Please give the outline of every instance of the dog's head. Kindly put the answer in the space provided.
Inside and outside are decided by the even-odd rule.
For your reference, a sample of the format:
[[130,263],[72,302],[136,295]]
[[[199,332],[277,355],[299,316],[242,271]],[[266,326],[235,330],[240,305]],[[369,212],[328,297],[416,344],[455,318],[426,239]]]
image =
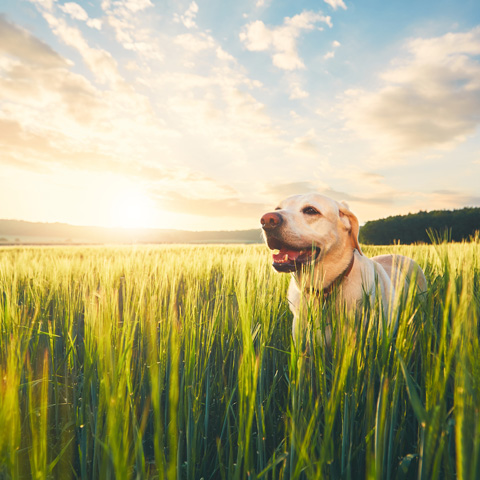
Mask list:
[[270,249],[279,251],[273,253],[273,265],[276,270],[282,272],[291,272],[298,271],[304,266],[326,258],[330,253],[343,249],[357,249],[361,254],[361,249],[358,240],[359,223],[356,217],[349,209],[347,205],[319,194],[307,194],[291,196],[281,202],[275,210],[262,216],[261,223],[267,244]]

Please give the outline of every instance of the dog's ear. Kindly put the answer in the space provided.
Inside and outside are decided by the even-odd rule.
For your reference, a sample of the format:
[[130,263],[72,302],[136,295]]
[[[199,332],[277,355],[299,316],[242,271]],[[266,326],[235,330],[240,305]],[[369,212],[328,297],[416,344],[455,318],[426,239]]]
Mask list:
[[357,218],[350,210],[348,206],[344,201],[339,204],[339,209],[340,219],[347,229],[349,233],[350,238],[353,248],[357,249],[360,254],[363,255],[358,239],[359,227],[359,223]]

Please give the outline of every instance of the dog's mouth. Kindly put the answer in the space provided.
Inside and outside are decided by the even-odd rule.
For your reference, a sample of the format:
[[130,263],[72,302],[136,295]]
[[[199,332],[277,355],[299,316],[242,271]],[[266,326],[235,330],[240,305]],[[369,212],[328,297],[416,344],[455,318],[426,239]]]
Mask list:
[[280,272],[292,272],[300,270],[304,266],[313,263],[320,253],[320,248],[316,247],[307,248],[299,250],[293,249],[287,246],[282,246],[276,249],[279,253],[273,253],[273,267]]

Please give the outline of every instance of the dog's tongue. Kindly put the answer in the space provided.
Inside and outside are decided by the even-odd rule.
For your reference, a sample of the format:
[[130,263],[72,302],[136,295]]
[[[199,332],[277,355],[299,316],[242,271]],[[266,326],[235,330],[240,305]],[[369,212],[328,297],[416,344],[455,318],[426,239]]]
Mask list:
[[279,263],[285,263],[289,261],[294,261],[297,259],[301,252],[299,251],[292,250],[285,248],[281,248],[277,254],[273,254],[273,258],[274,262]]

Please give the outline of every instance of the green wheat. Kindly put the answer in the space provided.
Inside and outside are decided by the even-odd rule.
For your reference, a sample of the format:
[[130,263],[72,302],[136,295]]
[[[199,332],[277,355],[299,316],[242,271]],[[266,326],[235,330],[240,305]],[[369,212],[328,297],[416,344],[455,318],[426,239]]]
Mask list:
[[[480,479],[480,354],[479,331],[480,295],[480,243],[474,239],[469,243],[441,243],[431,246],[364,247],[367,256],[395,252],[413,257],[426,272],[430,290],[420,299],[413,290],[398,293],[390,305],[397,324],[388,325],[378,304],[353,316],[341,310],[310,304],[303,324],[302,338],[294,344],[286,292],[289,276],[274,273],[265,246],[187,246],[7,248],[0,249],[0,479],[245,479],[249,478],[282,479]],[[329,319],[334,317],[331,348],[325,348],[321,340]]]

